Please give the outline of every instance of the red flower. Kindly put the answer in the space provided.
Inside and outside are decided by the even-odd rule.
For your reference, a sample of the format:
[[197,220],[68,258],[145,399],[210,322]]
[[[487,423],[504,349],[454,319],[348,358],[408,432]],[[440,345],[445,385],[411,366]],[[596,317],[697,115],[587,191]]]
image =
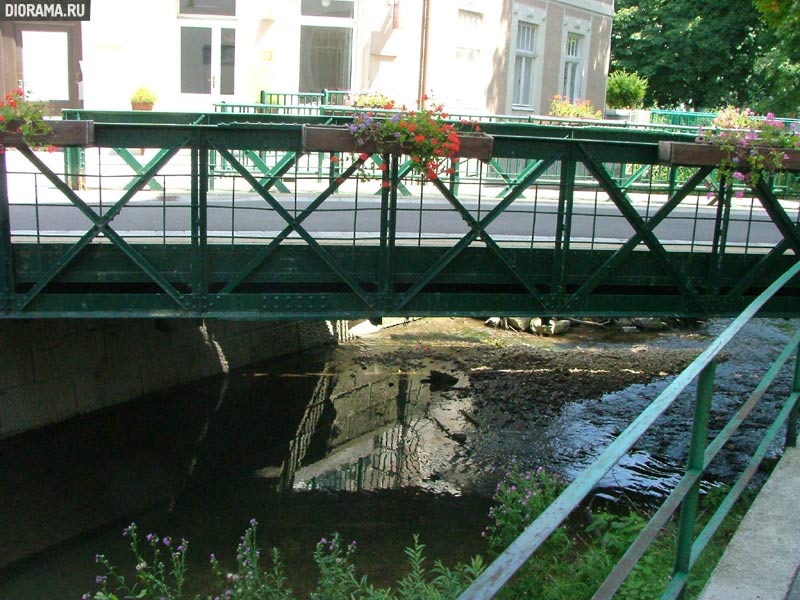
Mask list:
[[384,162],[382,163],[381,163],[379,167],[382,172],[383,172],[387,171],[388,167],[388,165]]
[[382,187],[385,188],[390,188],[391,186],[391,182],[387,180],[384,180],[382,183]]
[[365,153],[360,153],[359,155],[359,159],[363,161],[365,161],[369,158],[369,154]]
[[420,134],[419,134],[414,137],[414,141],[417,142],[421,142],[425,140],[425,136]]
[[335,163],[340,161],[339,157],[335,155],[334,155],[330,157],[330,162]]

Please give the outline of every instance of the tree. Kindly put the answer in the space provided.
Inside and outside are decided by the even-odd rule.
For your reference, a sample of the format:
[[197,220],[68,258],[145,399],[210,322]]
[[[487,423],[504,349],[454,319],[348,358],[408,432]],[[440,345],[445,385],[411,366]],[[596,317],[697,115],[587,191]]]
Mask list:
[[774,46],[756,60],[754,67],[756,76],[761,78],[765,84],[765,95],[754,104],[762,112],[772,111],[779,115],[800,117],[800,4],[795,0],[753,0],[768,26],[772,28],[775,38]]
[[773,32],[763,21],[752,0],[729,0],[725,2],[709,2],[705,0],[617,0],[617,9],[612,36],[612,70],[625,70],[638,73],[650,82],[645,103],[668,107],[683,105],[698,109],[711,109],[731,104],[746,106],[766,95],[766,82],[755,76],[755,62],[772,46]]

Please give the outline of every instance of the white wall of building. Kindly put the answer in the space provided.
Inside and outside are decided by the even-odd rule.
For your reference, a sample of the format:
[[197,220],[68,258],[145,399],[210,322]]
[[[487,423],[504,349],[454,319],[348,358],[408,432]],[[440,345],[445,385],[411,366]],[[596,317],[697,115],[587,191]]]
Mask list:
[[[164,111],[209,111],[213,102],[254,103],[260,90],[287,92],[298,91],[300,64],[300,29],[309,19],[300,15],[301,0],[237,0],[235,17],[179,16],[179,0],[139,0],[135,2],[93,0],[91,21],[83,23],[83,99],[85,109],[126,110],[132,91],[144,85],[159,95],[155,108]],[[577,26],[585,37],[581,95],[602,107],[608,63],[613,0],[430,0],[427,71],[425,75],[425,90],[452,112],[499,113],[547,113],[550,98],[560,92],[563,73],[565,35]],[[423,34],[423,0],[356,0],[353,28],[351,90],[356,91],[378,91],[395,98],[398,104],[413,107],[420,91],[421,46]],[[236,29],[235,93],[231,95],[181,93],[181,26]],[[516,36],[519,19],[537,25],[537,60],[533,89],[535,93],[528,106],[515,106],[512,101]]]

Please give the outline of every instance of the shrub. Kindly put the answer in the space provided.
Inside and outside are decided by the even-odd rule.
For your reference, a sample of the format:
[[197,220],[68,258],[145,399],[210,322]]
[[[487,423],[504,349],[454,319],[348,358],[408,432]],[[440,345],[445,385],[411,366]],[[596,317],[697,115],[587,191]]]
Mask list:
[[390,109],[394,108],[395,104],[394,100],[388,96],[379,92],[364,92],[357,94],[348,96],[345,101],[345,104],[358,108],[365,108]]
[[142,103],[154,103],[157,99],[157,95],[152,91],[148,88],[144,87],[140,87],[134,91],[130,98],[131,102]]
[[557,117],[568,118],[600,119],[602,115],[600,111],[594,108],[588,100],[571,102],[569,98],[558,95],[556,95],[551,102],[549,115]]
[[613,72],[608,78],[606,98],[606,104],[609,108],[616,109],[621,109],[628,108],[635,109],[642,108],[645,94],[647,90],[648,84],[647,80],[635,73],[630,73],[624,70]]

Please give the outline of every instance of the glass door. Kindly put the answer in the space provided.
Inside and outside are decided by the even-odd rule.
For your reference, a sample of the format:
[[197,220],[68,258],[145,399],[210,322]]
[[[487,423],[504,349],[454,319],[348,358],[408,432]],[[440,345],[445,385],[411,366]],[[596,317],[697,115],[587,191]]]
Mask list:
[[9,56],[11,60],[4,78],[6,90],[22,87],[30,99],[47,102],[47,112],[58,116],[63,108],[81,108],[80,84],[81,36],[80,24],[56,23],[32,23],[16,23],[15,32],[17,54]]
[[207,21],[192,21],[182,20],[180,30],[180,67],[181,71],[180,82],[182,94],[200,94],[206,96],[205,101],[219,101],[235,93],[236,39],[236,29],[228,24],[212,24]]

